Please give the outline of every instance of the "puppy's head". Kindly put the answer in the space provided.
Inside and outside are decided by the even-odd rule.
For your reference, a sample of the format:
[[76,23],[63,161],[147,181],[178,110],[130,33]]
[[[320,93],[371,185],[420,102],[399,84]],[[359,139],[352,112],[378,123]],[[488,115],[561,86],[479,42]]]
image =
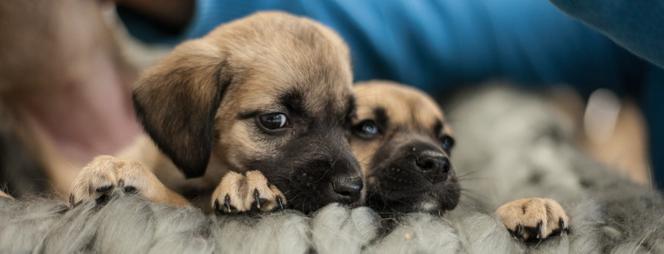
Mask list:
[[351,143],[354,152],[360,162],[363,172],[367,179],[367,205],[382,212],[409,212],[413,211],[440,212],[453,209],[457,205],[460,194],[460,189],[449,158],[454,142],[449,125],[445,121],[443,113],[432,99],[420,91],[393,83],[376,81],[357,85],[355,89],[357,101],[357,117],[354,121]]
[[[355,106],[352,94],[352,79],[348,48],[337,34],[314,21],[281,13],[260,13],[219,27],[201,39],[183,43],[160,63],[145,73],[138,83],[133,95],[136,111],[146,130],[161,150],[189,177],[197,177],[204,174],[211,156],[226,170],[240,171],[259,170],[284,193],[291,208],[309,211],[331,202],[355,203],[359,198],[363,183],[358,165],[350,149],[347,136]],[[209,171],[221,171],[211,167]]]

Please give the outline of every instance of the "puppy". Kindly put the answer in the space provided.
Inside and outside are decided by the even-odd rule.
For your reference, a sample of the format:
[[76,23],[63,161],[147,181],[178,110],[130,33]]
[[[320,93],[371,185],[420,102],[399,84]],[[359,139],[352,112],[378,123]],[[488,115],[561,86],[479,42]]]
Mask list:
[[[356,85],[354,89],[357,100],[357,116],[353,121],[351,145],[366,178],[367,186],[366,204],[384,215],[390,216],[410,212],[424,212],[440,214],[455,208],[460,200],[460,186],[450,159],[451,152],[455,144],[452,131],[441,110],[430,97],[415,89],[390,82],[375,81]],[[569,219],[560,205],[555,200],[539,198],[529,198],[506,203],[496,210],[497,215],[512,234],[519,238],[526,240],[542,239],[567,229]]]
[[[308,213],[332,202],[356,204],[362,198],[363,180],[359,167],[348,142],[348,132],[355,109],[349,51],[342,39],[333,31],[312,20],[274,12],[256,14],[218,27],[202,38],[183,43],[158,64],[145,72],[139,80],[133,92],[135,110],[149,136],[165,157],[155,150],[149,139],[143,139],[118,158],[108,156],[97,158],[77,178],[72,189],[71,203],[98,198],[118,187],[127,191],[140,193],[149,199],[181,206],[183,198],[169,188],[181,193],[188,191],[186,186],[193,186],[197,192],[214,190],[209,204],[221,212],[231,213],[255,210],[267,211],[285,206]],[[150,176],[154,170],[160,179]],[[169,159],[179,170],[169,166]],[[137,159],[141,164],[129,162]]]
[[5,198],[12,199],[14,198],[4,192],[2,191],[0,191],[0,198]]

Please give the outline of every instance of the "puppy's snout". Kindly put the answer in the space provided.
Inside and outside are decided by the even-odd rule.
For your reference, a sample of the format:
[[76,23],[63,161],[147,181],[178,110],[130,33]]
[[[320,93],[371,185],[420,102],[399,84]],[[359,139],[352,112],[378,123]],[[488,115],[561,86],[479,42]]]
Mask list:
[[337,202],[349,204],[357,201],[360,199],[361,193],[363,186],[363,180],[359,177],[351,177],[342,175],[340,176],[336,176],[331,179],[331,188],[335,195],[335,201]]
[[416,155],[415,163],[418,169],[424,172],[434,172],[445,173],[449,172],[450,168],[450,161],[446,156],[441,153],[428,150],[430,151],[424,151],[417,156]]

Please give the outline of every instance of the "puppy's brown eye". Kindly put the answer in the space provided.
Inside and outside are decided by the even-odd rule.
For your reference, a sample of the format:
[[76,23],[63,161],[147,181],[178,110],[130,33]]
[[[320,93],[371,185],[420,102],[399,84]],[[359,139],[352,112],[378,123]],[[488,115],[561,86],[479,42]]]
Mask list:
[[380,133],[379,129],[376,123],[372,120],[365,120],[353,126],[353,134],[361,138],[368,139],[370,139],[376,136]]
[[266,130],[271,131],[279,130],[280,129],[285,128],[288,124],[288,117],[283,113],[265,113],[267,114],[262,114],[258,116],[258,121],[260,126]]
[[453,138],[447,135],[443,135],[440,139],[441,141],[441,145],[444,151],[445,150],[446,152],[450,152],[450,150],[454,147],[455,141]]

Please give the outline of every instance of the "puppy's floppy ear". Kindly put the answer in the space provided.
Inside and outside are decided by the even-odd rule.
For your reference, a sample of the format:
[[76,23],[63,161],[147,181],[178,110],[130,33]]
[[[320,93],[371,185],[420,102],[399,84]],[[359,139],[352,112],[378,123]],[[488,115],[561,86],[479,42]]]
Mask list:
[[203,40],[188,41],[175,48],[173,52],[164,59],[157,65],[148,70],[138,81],[133,93],[133,101],[136,112],[146,131],[160,148],[188,178],[202,176],[205,172],[210,156],[215,137],[214,118],[218,108],[225,89],[231,82],[231,76],[225,63],[224,58],[218,47]]

